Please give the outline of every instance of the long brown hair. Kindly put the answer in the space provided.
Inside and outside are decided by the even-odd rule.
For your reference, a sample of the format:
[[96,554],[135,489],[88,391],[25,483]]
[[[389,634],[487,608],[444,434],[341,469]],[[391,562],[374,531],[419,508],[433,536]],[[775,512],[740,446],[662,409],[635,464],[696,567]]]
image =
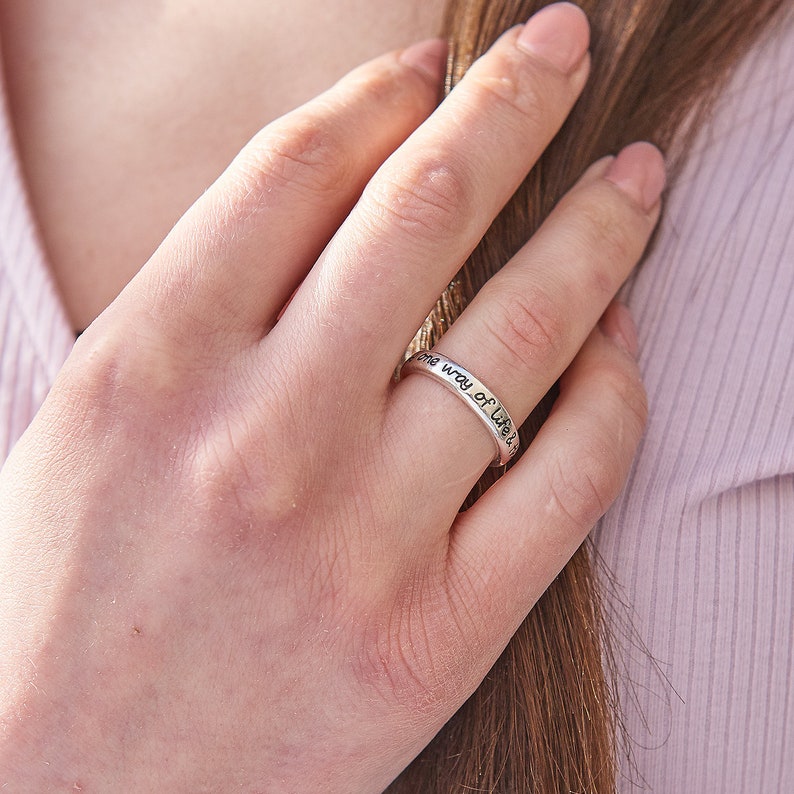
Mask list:
[[[539,601],[481,686],[425,750],[391,786],[388,791],[425,794],[471,791],[517,793],[615,792],[619,714],[610,679],[614,667],[599,594],[604,579],[595,575],[590,551],[583,546]],[[587,165],[633,141],[649,139],[665,151],[672,180],[684,159],[693,135],[707,117],[714,100],[733,67],[786,1],[776,0],[578,0],[591,21],[593,70],[586,90],[562,130],[462,270],[459,282],[470,297],[523,244]],[[451,45],[447,88],[454,86],[470,64],[504,31],[548,3],[543,0],[448,0],[445,27]],[[524,448],[554,399],[552,394],[524,427]],[[446,299],[438,307],[450,322],[461,306],[459,301]],[[447,322],[435,323],[428,327],[443,328]]]

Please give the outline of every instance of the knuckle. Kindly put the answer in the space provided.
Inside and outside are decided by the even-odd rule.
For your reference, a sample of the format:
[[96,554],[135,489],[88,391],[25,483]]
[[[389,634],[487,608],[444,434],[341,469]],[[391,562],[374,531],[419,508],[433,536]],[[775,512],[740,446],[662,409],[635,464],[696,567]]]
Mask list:
[[641,254],[642,248],[638,241],[637,231],[631,218],[627,217],[623,207],[616,206],[615,201],[593,200],[592,196],[583,196],[583,200],[577,208],[584,232],[584,244],[589,251],[598,251],[604,261],[626,265],[633,265]]
[[219,422],[209,429],[204,429],[197,451],[190,463],[192,503],[195,513],[208,519],[199,523],[213,546],[232,551],[255,547],[263,542],[278,543],[280,539],[290,535],[303,520],[309,498],[304,474],[294,465],[274,466],[269,451],[262,455],[260,435],[257,428],[239,423]]
[[574,462],[557,460],[548,469],[549,492],[553,512],[564,516],[572,526],[584,532],[589,531],[606,511],[616,497],[623,482],[621,471],[614,465],[609,447],[602,444],[584,442]]
[[340,184],[351,171],[350,155],[330,124],[321,124],[317,119],[309,118],[298,121],[287,119],[270,126],[259,133],[243,151],[240,163],[240,172],[246,195],[257,199],[275,190],[297,190],[310,196],[318,195],[322,198],[338,189]]
[[544,290],[537,286],[531,287],[522,286],[521,289],[508,289],[490,301],[490,309],[486,320],[490,337],[498,347],[494,353],[503,366],[520,368],[531,371],[542,370],[553,365],[560,355],[563,347],[565,334],[565,319],[558,305]]
[[111,323],[103,328],[104,333],[87,333],[78,340],[69,358],[59,374],[54,390],[59,395],[52,405],[69,405],[67,412],[60,409],[50,414],[59,435],[66,432],[74,438],[89,439],[92,445],[102,438],[98,453],[118,448],[119,443],[129,450],[129,467],[132,471],[144,459],[136,457],[136,452],[146,448],[157,462],[140,470],[142,481],[157,476],[161,465],[171,464],[157,454],[162,442],[161,429],[165,422],[172,422],[174,414],[180,415],[195,392],[190,372],[185,360],[174,351],[169,341],[155,330],[125,327],[123,335]]
[[646,393],[637,373],[617,364],[600,368],[598,379],[590,384],[590,404],[596,407],[587,430],[579,435],[576,456],[559,456],[553,459],[547,472],[554,507],[575,525],[587,530],[603,515],[619,493],[625,481],[635,449],[644,429],[648,412]]
[[387,221],[408,232],[422,236],[453,235],[459,231],[460,219],[465,213],[471,190],[461,169],[457,168],[451,158],[445,162],[442,158],[426,157],[401,169],[399,175],[385,176],[370,185],[369,198],[374,204],[376,215],[386,216]]
[[504,59],[504,65],[501,71],[495,74],[477,74],[472,80],[470,86],[472,101],[492,120],[504,119],[511,123],[519,122],[523,128],[542,129],[547,126],[554,109],[550,100],[549,91],[542,81],[539,75],[521,68],[510,59]]
[[435,96],[435,90],[419,74],[416,69],[406,67],[395,58],[381,59],[365,64],[352,72],[331,91],[341,93],[342,101],[353,102],[369,109],[385,106],[391,110],[400,109],[417,105],[417,89],[422,90],[430,96]]
[[76,343],[72,353],[59,376],[58,385],[67,390],[74,405],[80,407],[85,414],[84,419],[94,420],[100,415],[106,416],[115,414],[122,415],[120,395],[129,379],[126,373],[128,355],[124,345],[120,344],[118,339],[112,336],[97,339],[93,335],[89,337],[84,335]]
[[88,404],[102,408],[105,412],[116,411],[123,415],[127,406],[141,404],[144,400],[150,410],[179,391],[184,375],[179,359],[167,337],[152,326],[147,332],[147,324],[142,322],[133,332],[127,331],[124,337],[112,330],[104,335],[95,334],[78,340],[67,372],[74,376],[71,380],[77,395]]

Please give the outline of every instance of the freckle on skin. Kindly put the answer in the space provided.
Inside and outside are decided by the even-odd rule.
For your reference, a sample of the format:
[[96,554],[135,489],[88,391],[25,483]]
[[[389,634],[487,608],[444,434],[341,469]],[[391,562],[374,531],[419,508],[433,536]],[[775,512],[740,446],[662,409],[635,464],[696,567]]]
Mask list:
[[140,628],[136,626],[133,626],[132,630],[134,635],[141,635],[141,633],[142,633]]

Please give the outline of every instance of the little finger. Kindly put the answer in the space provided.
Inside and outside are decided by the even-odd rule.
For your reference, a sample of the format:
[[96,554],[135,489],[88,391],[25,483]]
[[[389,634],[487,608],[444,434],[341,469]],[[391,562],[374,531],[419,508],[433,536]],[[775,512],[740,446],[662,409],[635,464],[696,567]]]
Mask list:
[[[471,508],[457,518],[450,541],[449,570],[450,589],[461,605],[461,615],[476,616],[475,632],[501,647],[618,495],[626,479],[647,418],[646,398],[634,356],[633,324],[625,306],[612,305],[560,382],[560,394],[549,417],[520,461]],[[497,640],[494,626],[504,627],[504,635]]]

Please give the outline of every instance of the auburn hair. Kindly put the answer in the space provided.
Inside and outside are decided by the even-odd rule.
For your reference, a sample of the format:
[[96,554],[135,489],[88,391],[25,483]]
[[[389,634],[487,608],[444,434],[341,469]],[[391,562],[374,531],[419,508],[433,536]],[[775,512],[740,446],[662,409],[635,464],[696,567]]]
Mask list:
[[[616,791],[620,714],[614,693],[612,653],[600,593],[605,580],[595,572],[592,549],[581,548],[531,612],[481,686],[420,755],[387,790],[393,793],[427,794],[457,792],[607,793]],[[692,141],[734,66],[785,3],[778,0],[578,0],[591,22],[592,71],[587,87],[564,126],[466,264],[457,281],[463,297],[444,297],[423,341],[430,344],[464,306],[468,298],[516,252],[590,163],[636,140],[649,140],[666,152],[670,182],[674,180]],[[451,90],[469,66],[502,32],[547,4],[541,0],[448,0],[444,29],[450,43],[446,89]],[[523,428],[524,449],[554,401],[550,394]],[[493,482],[484,478],[476,489],[480,492]]]

